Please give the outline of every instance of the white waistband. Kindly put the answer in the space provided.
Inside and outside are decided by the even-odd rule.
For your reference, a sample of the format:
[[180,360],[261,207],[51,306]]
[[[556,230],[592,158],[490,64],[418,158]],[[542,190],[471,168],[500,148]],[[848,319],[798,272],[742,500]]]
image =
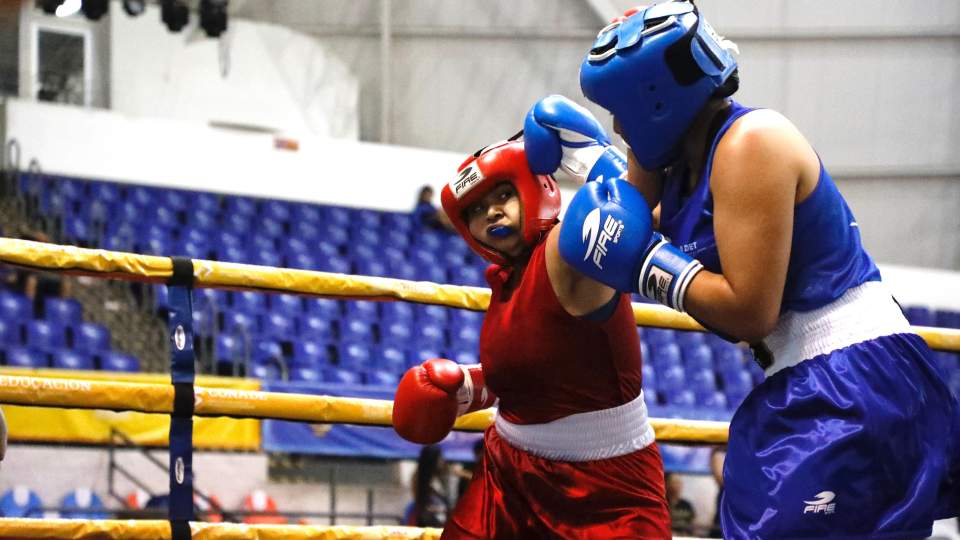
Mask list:
[[840,298],[825,306],[809,312],[787,312],[782,315],[774,331],[763,341],[773,355],[773,364],[765,370],[767,376],[811,358],[882,336],[910,332],[910,325],[883,282],[872,281],[848,290]]
[[511,445],[537,456],[562,461],[587,461],[610,458],[628,454],[650,445],[655,439],[654,432],[648,421],[647,412],[642,391],[637,398],[625,404],[612,408],[570,415],[547,423],[522,425],[511,423],[498,414],[494,423],[498,434]]

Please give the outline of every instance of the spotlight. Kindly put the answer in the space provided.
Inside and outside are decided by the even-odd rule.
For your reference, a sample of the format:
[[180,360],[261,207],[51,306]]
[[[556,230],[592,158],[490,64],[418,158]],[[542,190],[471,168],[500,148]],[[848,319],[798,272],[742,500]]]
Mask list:
[[56,8],[55,14],[57,17],[64,18],[72,16],[81,10],[81,0],[65,0],[60,6]]
[[142,14],[145,10],[145,4],[144,0],[123,0],[123,8],[126,13],[131,16],[138,16]]
[[171,32],[178,32],[187,24],[189,17],[189,8],[180,0],[161,0],[161,20]]
[[109,5],[109,0],[82,0],[82,10],[87,18],[91,20],[99,20],[108,11]]
[[219,37],[227,28],[227,6],[228,0],[201,0],[199,6],[200,25],[204,30],[208,37]]

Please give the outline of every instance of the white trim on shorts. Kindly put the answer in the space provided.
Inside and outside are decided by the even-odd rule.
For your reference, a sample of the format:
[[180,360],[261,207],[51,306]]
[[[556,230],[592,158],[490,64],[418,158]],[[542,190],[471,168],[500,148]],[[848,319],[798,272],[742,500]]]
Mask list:
[[785,368],[796,365],[805,360],[853,345],[884,336],[911,332],[910,325],[885,285],[878,281],[870,281],[848,290],[839,298],[826,306],[807,312],[787,312],[782,315],[775,329],[763,342],[773,354],[773,364],[764,371],[768,377]]
[[655,435],[648,418],[642,390],[637,398],[625,404],[611,408],[570,415],[547,423],[522,425],[511,423],[498,414],[495,421],[495,427],[499,435],[511,445],[536,456],[548,459],[577,462],[604,459],[625,455],[648,446],[655,441]]

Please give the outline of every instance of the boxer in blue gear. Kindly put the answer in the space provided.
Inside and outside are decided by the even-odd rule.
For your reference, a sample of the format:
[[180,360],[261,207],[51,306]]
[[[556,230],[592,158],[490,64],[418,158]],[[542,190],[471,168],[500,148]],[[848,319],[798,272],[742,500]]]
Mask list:
[[[676,252],[702,264],[682,290],[662,288],[660,301],[683,309],[711,328],[752,344],[767,376],[742,402],[731,423],[720,513],[725,539],[912,539],[930,536],[932,520],[957,515],[960,474],[960,410],[926,344],[910,327],[882,281],[879,270],[862,246],[859,226],[818,155],[795,126],[775,111],[748,108],[730,99],[738,84],[734,46],[711,29],[692,3],[677,0],[631,11],[603,30],[581,66],[581,86],[587,98],[613,113],[617,129],[629,146],[627,179],[654,209],[653,222]],[[636,261],[650,252],[633,246],[634,257],[621,257],[623,268],[604,270],[623,287],[642,284]],[[563,227],[584,228],[586,214],[609,203],[584,196],[574,216],[565,217]],[[666,284],[694,267],[682,261],[660,276]],[[588,248],[586,240],[571,237],[564,251],[581,254]]]

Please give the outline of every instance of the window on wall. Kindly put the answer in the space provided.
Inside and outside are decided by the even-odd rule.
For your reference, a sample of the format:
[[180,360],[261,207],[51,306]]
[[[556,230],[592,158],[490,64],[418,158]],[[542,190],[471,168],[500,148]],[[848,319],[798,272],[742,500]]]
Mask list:
[[88,42],[89,36],[85,33],[43,28],[39,28],[36,34],[36,77],[34,88],[36,93],[35,98],[39,101],[54,102],[78,105],[88,105],[90,101],[89,75],[90,71]]

